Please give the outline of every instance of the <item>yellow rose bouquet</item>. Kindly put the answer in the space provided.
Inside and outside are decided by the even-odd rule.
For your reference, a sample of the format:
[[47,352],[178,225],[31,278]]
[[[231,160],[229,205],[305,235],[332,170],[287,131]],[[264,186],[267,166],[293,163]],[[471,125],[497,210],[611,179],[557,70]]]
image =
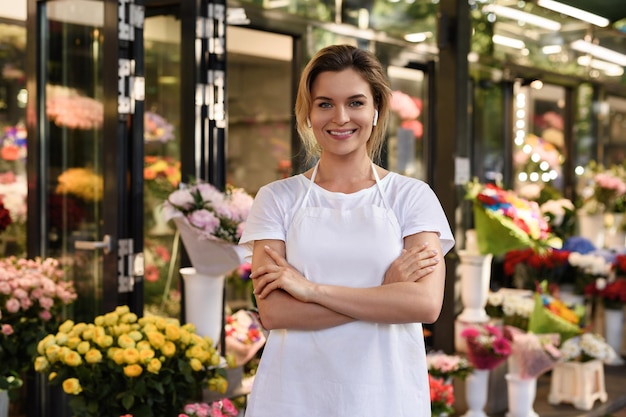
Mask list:
[[154,316],[139,318],[125,306],[119,306],[112,312],[96,317],[93,323],[77,323],[67,321],[60,325],[56,334],[48,334],[37,345],[38,356],[35,360],[35,371],[47,374],[51,385],[61,384],[64,392],[72,396],[70,404],[74,417],[118,416],[130,414],[134,417],[158,417],[177,416],[188,402],[200,400],[203,388],[223,393],[227,388],[225,362],[209,338],[198,336],[192,324],[179,325],[178,320]]

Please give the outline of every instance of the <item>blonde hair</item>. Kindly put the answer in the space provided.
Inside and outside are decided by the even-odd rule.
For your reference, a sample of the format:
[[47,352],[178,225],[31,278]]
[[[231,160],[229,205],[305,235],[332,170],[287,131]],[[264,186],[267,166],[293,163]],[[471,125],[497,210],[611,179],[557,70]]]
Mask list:
[[311,109],[311,89],[318,75],[327,71],[338,72],[348,69],[352,69],[361,75],[365,81],[369,84],[372,91],[375,107],[379,113],[377,125],[373,127],[372,133],[367,143],[367,152],[371,159],[375,160],[379,157],[384,141],[389,119],[389,111],[391,92],[390,86],[380,62],[373,53],[350,45],[331,45],[318,51],[305,67],[300,79],[295,106],[296,126],[309,160],[319,155],[321,150],[317,143],[312,131],[308,126],[307,119]]

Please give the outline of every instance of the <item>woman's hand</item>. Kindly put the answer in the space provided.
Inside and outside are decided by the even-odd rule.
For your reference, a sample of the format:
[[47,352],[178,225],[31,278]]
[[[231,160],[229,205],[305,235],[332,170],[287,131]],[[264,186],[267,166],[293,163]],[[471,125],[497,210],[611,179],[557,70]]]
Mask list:
[[309,281],[286,261],[286,259],[273,249],[265,245],[264,250],[272,259],[276,265],[265,265],[260,267],[251,273],[250,278],[255,281],[255,295],[260,298],[265,298],[274,290],[281,289],[285,291],[295,298],[303,302],[307,302],[314,290],[315,284]]
[[392,283],[403,282],[415,282],[432,272],[439,261],[437,250],[428,250],[428,241],[408,249],[403,249],[401,255],[392,262],[385,274],[383,285]]

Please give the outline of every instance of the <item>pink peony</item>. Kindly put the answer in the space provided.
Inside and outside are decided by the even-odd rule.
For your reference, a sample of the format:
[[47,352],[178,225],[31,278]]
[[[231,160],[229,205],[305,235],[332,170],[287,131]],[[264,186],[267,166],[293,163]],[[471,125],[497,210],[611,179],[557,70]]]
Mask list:
[[190,224],[202,230],[206,233],[211,234],[215,231],[220,224],[219,219],[211,211],[207,210],[198,210],[191,213],[188,217]]

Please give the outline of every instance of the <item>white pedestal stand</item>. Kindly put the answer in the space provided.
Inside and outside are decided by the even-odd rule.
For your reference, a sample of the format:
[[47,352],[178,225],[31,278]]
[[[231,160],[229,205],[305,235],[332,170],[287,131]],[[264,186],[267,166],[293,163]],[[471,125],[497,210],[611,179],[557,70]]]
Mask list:
[[489,370],[481,369],[476,369],[465,379],[466,397],[466,401],[468,408],[467,412],[462,417],[488,417],[484,410],[487,401],[488,389],[488,384]]

